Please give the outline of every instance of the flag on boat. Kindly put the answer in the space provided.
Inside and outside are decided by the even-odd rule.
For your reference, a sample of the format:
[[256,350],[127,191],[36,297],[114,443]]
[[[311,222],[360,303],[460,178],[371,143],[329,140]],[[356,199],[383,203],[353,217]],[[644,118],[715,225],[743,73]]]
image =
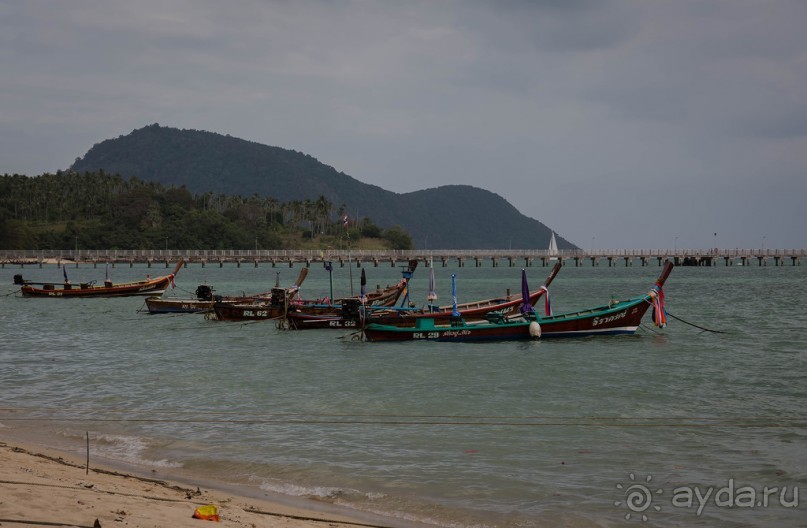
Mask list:
[[345,214],[342,220],[343,220],[343,226],[346,227],[348,226],[348,216],[349,215]]
[[435,283],[435,278],[434,274],[433,261],[432,261],[430,266],[429,285],[428,284],[429,290],[427,296],[427,300],[431,302],[435,301],[437,298]]
[[522,294],[522,304],[520,308],[521,313],[525,314],[534,312],[534,308],[530,303],[530,294],[525,269],[522,269],[522,282],[521,286]]
[[360,287],[360,300],[363,304],[367,302],[366,287],[366,275],[363,267],[361,272]]
[[67,283],[69,282],[68,277],[66,271],[66,265],[63,265],[63,270],[64,282]]

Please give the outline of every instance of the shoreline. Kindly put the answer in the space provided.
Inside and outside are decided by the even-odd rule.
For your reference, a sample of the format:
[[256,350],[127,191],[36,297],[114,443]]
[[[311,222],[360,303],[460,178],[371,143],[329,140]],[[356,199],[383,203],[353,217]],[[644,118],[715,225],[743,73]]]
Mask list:
[[222,526],[253,528],[276,526],[280,523],[290,528],[353,528],[357,527],[386,528],[405,525],[398,519],[389,519],[350,511],[340,512],[338,507],[330,504],[297,504],[273,499],[268,493],[265,497],[254,497],[226,484],[202,479],[196,484],[177,479],[148,476],[126,464],[96,464],[91,461],[88,469],[85,461],[63,451],[5,437],[0,443],[0,523],[35,525],[89,527],[111,525],[118,523],[135,528],[161,526],[192,526],[203,521],[191,517],[197,507],[211,504],[217,506]]

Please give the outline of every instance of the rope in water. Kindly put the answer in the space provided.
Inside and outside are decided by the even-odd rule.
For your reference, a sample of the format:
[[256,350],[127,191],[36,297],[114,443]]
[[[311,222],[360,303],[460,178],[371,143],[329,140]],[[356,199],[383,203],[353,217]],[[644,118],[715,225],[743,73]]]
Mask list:
[[715,330],[703,327],[690,322],[683,319],[667,311],[666,314],[671,317],[683,323],[694,327],[707,332],[723,334],[728,333],[724,331]]
[[631,419],[627,418],[605,417],[596,418],[586,417],[546,417],[547,421],[505,421],[495,417],[469,417],[473,420],[442,419],[407,419],[387,420],[353,419],[339,419],[325,416],[317,419],[305,418],[296,419],[260,418],[231,419],[195,418],[96,418],[71,416],[53,417],[3,417],[2,421],[28,421],[33,422],[67,420],[89,423],[166,423],[256,425],[352,425],[399,426],[473,426],[496,427],[594,427],[619,428],[743,428],[807,428],[807,417],[792,417],[682,418],[661,417]]

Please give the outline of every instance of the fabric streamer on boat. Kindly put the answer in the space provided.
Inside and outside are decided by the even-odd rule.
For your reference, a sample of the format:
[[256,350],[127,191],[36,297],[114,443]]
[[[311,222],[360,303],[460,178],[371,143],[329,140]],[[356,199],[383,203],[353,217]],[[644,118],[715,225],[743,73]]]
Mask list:
[[550,295],[548,288],[545,286],[541,286],[541,290],[545,292],[545,312],[546,316],[551,316],[553,315],[551,306]]
[[657,283],[651,290],[650,294],[652,298],[652,320],[657,327],[663,328],[667,325],[665,303],[664,304],[665,296],[662,286]]

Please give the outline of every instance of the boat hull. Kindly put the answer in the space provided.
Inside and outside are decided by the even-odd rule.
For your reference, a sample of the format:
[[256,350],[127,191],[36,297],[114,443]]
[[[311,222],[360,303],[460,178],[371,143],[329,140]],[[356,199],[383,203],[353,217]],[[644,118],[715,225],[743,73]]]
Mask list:
[[199,313],[208,312],[212,310],[214,302],[190,299],[165,299],[157,297],[148,297],[145,302],[149,313],[154,314],[187,313]]
[[124,284],[108,286],[99,286],[87,284],[81,284],[75,287],[56,286],[39,288],[32,285],[22,285],[20,289],[21,293],[24,297],[52,297],[67,298],[100,297],[141,296],[161,295],[169,286],[172,276],[167,276],[154,279]]
[[286,315],[290,328],[297,330],[314,329],[360,329],[360,323],[358,320],[345,318],[340,315],[328,314],[320,314],[322,315],[294,312],[290,312]]
[[255,321],[276,319],[284,316],[285,307],[281,305],[269,304],[254,304],[256,303],[243,304],[223,302],[218,302],[213,304],[213,308],[217,320],[224,321]]
[[650,305],[649,297],[642,297],[609,306],[543,318],[538,317],[513,321],[470,323],[464,321],[458,324],[443,325],[429,319],[421,319],[418,325],[413,328],[374,324],[369,324],[364,330],[365,337],[370,341],[415,341],[422,340],[468,342],[477,341],[501,341],[572,337],[582,337],[594,335],[607,335],[634,334],[641,323],[642,318]]

